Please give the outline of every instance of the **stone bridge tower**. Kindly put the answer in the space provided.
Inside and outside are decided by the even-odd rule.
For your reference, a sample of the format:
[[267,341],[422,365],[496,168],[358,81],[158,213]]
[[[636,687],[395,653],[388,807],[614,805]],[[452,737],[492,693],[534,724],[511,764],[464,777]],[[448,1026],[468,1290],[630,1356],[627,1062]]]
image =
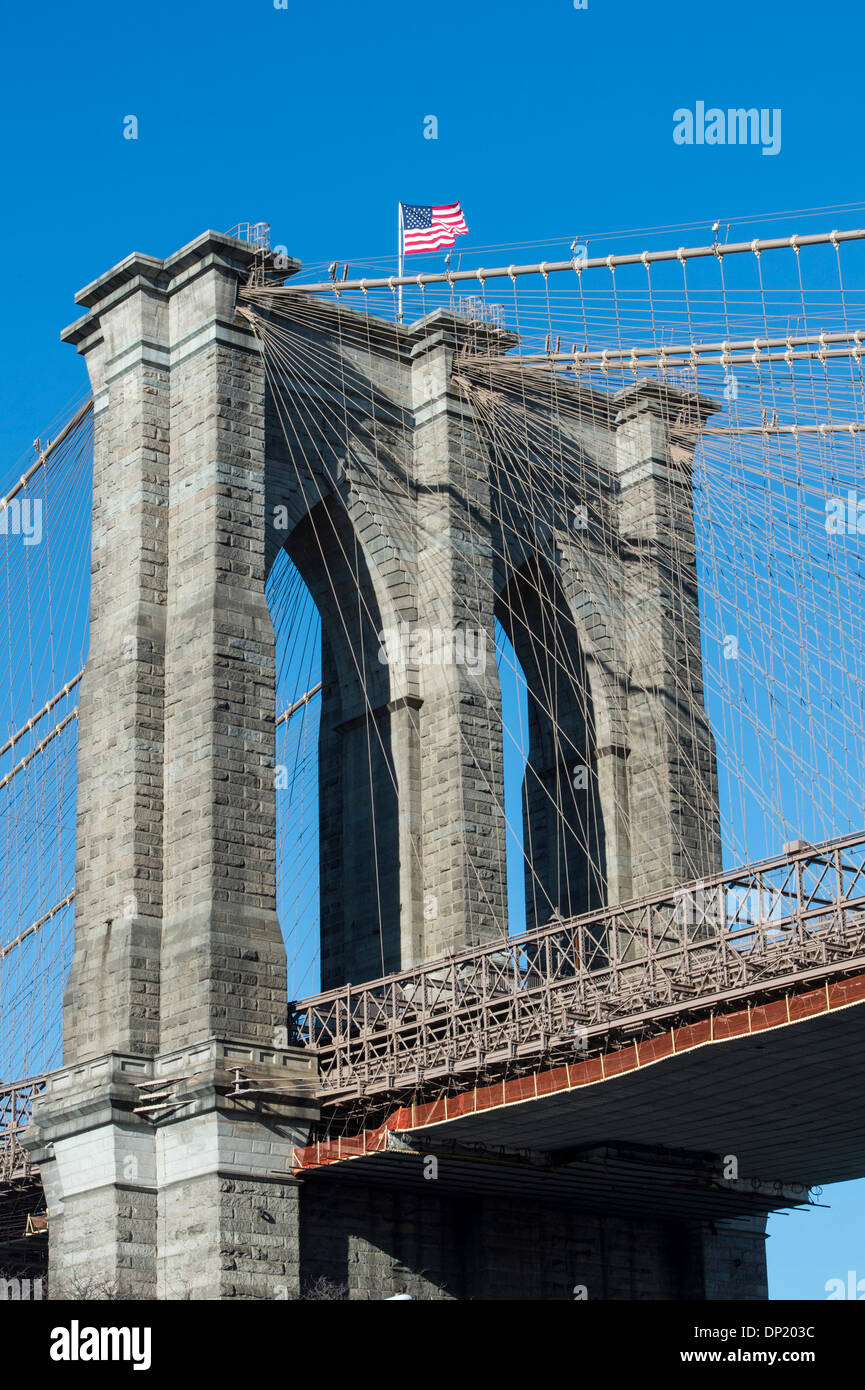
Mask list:
[[[246,244],[209,231],[166,260],[133,254],[76,296],[86,313],[63,334],[85,358],[94,391],[95,425],[90,652],[81,692],[75,952],[64,1002],[64,1066],[52,1075],[29,1134],[49,1198],[51,1278],[56,1291],[117,1282],[137,1297],[295,1298],[305,1240],[333,1238],[291,1174],[291,1154],[315,1119],[315,1058],[286,1045],[286,959],[275,906],[275,636],[264,593],[268,569],[285,546],[322,614],[323,696],[320,745],[322,987],[375,977],[507,931],[500,696],[492,633],[496,617],[508,632],[531,688],[545,679],[547,696],[533,712],[524,820],[533,860],[527,893],[529,925],[664,888],[720,867],[714,753],[703,704],[689,454],[674,431],[681,400],[645,382],[614,395],[559,383],[557,409],[567,470],[530,504],[546,558],[542,565],[519,523],[535,473],[516,469],[498,419],[512,407],[506,386],[492,392],[482,364],[485,331],[443,311],[408,326],[363,319],[367,351],[351,347],[351,312],[311,300],[290,330],[306,363],[326,355],[339,367],[343,406],[354,422],[351,446],[310,411],[297,384],[266,373],[260,338],[237,299],[254,257]],[[490,660],[461,665],[427,664],[387,640],[417,626],[482,633]],[[543,466],[546,403],[541,388],[526,411],[534,470]],[[350,792],[361,777],[372,780],[374,817],[357,810]],[[380,1252],[389,1246],[371,1227],[356,1240]],[[587,771],[579,801],[571,789],[574,763]],[[540,670],[540,650],[556,653],[555,675]],[[550,813],[566,783],[569,815]]]

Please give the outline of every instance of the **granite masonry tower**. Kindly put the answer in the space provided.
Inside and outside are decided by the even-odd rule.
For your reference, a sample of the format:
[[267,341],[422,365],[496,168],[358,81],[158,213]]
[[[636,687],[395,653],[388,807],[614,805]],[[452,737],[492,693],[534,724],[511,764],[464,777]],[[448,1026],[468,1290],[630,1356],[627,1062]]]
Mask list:
[[[255,259],[252,247],[209,231],[165,261],[133,254],[76,296],[86,313],[63,334],[85,358],[95,398],[90,650],[80,699],[75,951],[63,1005],[64,1057],[37,1106],[28,1139],[47,1188],[52,1289],[61,1295],[114,1284],[135,1298],[297,1298],[303,1279],[349,1268],[352,1297],[382,1297],[407,1283],[424,1297],[570,1297],[576,1250],[610,1297],[732,1297],[719,1253],[740,1268],[737,1297],[765,1294],[760,1233],[711,1231],[698,1223],[549,1210],[534,1196],[521,1212],[494,1195],[475,1201],[298,1181],[291,1156],[318,1119],[315,1056],[287,1043],[285,950],[276,911],[274,749],[276,638],[264,591],[268,570],[285,546],[322,616],[322,710],[319,748],[322,988],[368,979],[495,937],[507,912],[502,745],[493,627],[499,618],[532,686],[539,682],[538,645],[566,653],[571,677],[553,676],[557,734],[540,706],[531,717],[524,822],[533,857],[527,895],[528,926],[661,890],[720,868],[714,749],[704,709],[689,455],[675,436],[676,394],[642,382],[615,394],[562,383],[556,390],[560,440],[572,466],[533,506],[545,561],[515,522],[532,479],[513,467],[483,408],[484,376],[463,359],[467,340],[481,352],[486,329],[442,310],[407,326],[371,320],[366,354],[344,345],[352,312],[309,299],[293,330],[308,362],[332,355],[355,423],[353,448],[297,405],[297,384],[275,385],[238,293]],[[490,659],[473,669],[380,659],[381,633],[418,623],[485,633]],[[550,810],[577,763],[586,770],[577,834]],[[374,819],[350,795],[362,778],[373,783]],[[543,452],[543,393],[526,408]]]

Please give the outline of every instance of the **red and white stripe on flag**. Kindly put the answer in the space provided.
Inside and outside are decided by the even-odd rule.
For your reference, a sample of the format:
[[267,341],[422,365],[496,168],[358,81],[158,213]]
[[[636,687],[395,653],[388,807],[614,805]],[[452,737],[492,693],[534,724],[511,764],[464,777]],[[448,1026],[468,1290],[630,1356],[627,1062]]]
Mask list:
[[402,205],[403,217],[403,248],[406,255],[432,250],[442,246],[454,245],[456,236],[468,233],[468,228],[459,202],[448,205],[432,206]]

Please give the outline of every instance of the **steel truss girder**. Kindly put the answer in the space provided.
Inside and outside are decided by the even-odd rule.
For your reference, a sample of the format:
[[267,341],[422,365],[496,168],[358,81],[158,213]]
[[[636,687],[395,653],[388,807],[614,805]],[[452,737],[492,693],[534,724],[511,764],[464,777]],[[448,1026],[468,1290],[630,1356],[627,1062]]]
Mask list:
[[687,1008],[720,1006],[770,988],[794,988],[805,981],[865,966],[865,835],[844,837],[632,902],[455,954],[382,979],[345,987],[295,1004],[291,1011],[295,1041],[318,1050],[321,1091],[327,1096],[369,1095],[544,1054],[582,1051],[613,1026],[637,1030]]

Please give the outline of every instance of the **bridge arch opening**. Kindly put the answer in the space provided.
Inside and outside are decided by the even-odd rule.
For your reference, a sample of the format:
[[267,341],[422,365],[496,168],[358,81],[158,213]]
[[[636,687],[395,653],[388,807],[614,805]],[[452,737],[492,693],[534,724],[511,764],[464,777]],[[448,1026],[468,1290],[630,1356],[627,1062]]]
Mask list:
[[292,999],[320,988],[320,958],[318,741],[321,712],[321,618],[301,574],[284,549],[279,552],[269,573],[266,592],[275,634],[276,660],[275,796],[276,804],[276,879],[277,913],[286,947],[288,995]]
[[289,992],[293,995],[375,977],[400,968],[400,868],[397,782],[392,743],[389,667],[381,655],[382,617],[369,566],[344,505],[332,495],[303,515],[285,539],[268,577],[268,599],[275,629],[277,674],[277,900],[288,953]]
[[[560,579],[549,563],[535,556],[509,576],[496,602],[496,618],[513,653],[525,688],[525,769],[522,787],[522,817],[525,876],[525,925],[530,929],[548,922],[557,914],[565,919],[600,907],[606,899],[606,853],[604,823],[598,780],[596,722],[583,648]],[[503,699],[503,715],[514,701]]]
[[506,836],[507,907],[509,935],[518,935],[526,929],[526,852],[523,821],[523,792],[528,752],[528,699],[525,675],[511,641],[500,622],[495,620],[496,659],[498,667],[502,707],[502,733],[504,809]]

